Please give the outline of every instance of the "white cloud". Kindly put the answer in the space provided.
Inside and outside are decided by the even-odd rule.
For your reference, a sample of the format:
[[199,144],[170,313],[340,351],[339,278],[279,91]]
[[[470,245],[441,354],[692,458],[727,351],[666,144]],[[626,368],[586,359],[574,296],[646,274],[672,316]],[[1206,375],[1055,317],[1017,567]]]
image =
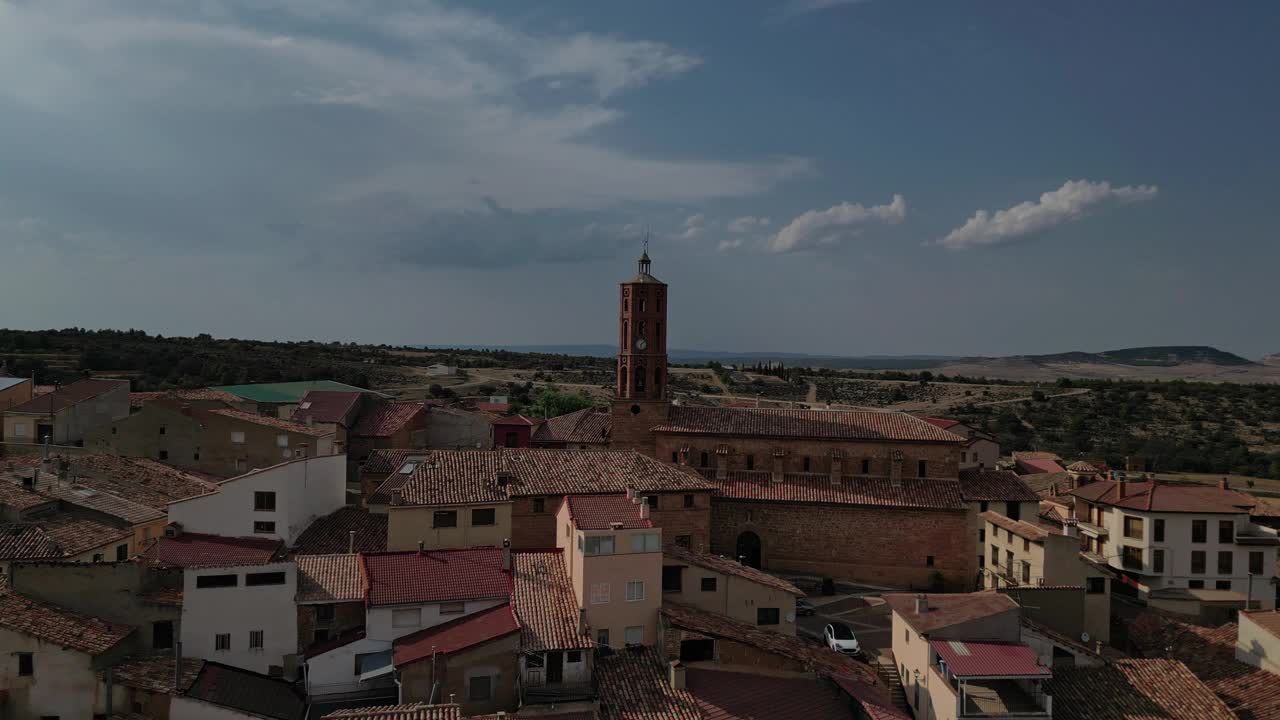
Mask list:
[[737,233],[745,233],[764,228],[770,225],[770,218],[766,217],[743,216],[734,219],[729,222],[726,227],[730,232]]
[[1105,204],[1128,204],[1153,199],[1158,193],[1158,187],[1145,185],[1112,187],[1108,182],[1094,182],[1086,180],[1067,181],[1061,188],[1042,194],[1037,201],[1029,201],[992,213],[986,210],[979,210],[963,225],[955,229],[935,243],[940,246],[956,249],[1005,243],[1032,235],[1057,225],[1082,219],[1092,208]]
[[730,238],[720,240],[717,244],[717,250],[723,252],[738,249],[744,245],[744,239],[740,237]]
[[786,6],[783,12],[786,15],[797,15],[811,12],[815,12],[841,6],[860,4],[868,0],[791,0]]
[[864,226],[870,223],[897,224],[906,217],[906,204],[903,195],[895,194],[889,204],[866,207],[862,205],[845,202],[824,210],[811,210],[804,213],[783,228],[767,242],[767,250],[774,253],[783,253],[809,250],[837,244],[860,234]]
[[676,239],[686,240],[690,240],[698,238],[704,233],[706,220],[704,214],[695,214],[687,218],[684,222],[683,230],[675,235]]

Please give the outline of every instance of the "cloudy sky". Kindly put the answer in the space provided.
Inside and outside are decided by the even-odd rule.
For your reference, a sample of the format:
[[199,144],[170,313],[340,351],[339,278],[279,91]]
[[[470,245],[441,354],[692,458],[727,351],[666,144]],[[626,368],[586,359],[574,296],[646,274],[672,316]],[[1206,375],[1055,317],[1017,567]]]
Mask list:
[[614,283],[631,274],[647,227],[656,274],[672,284],[671,344],[690,348],[856,354],[1006,354],[1162,344],[1212,344],[1250,356],[1279,351],[1280,168],[1280,3],[1256,3],[799,0],[712,2],[417,2],[406,0],[193,0],[189,2],[0,0],[0,327],[134,327],[170,334],[442,344],[596,343],[614,338]]

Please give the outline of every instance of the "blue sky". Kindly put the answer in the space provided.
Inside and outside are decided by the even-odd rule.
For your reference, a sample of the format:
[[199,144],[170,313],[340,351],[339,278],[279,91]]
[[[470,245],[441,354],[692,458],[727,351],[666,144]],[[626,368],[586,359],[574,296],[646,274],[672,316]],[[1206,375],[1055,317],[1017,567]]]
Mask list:
[[1280,351],[1276,291],[1280,102],[1276,84],[1280,7],[1273,3],[836,1],[451,3],[336,0],[72,3],[0,2],[0,310],[0,327],[138,327],[169,334],[428,343],[592,343],[612,339],[614,283],[631,273],[645,227],[651,231],[655,273],[672,284],[671,343],[681,347],[853,354],[1011,354],[1160,344],[1211,344],[1250,356]]

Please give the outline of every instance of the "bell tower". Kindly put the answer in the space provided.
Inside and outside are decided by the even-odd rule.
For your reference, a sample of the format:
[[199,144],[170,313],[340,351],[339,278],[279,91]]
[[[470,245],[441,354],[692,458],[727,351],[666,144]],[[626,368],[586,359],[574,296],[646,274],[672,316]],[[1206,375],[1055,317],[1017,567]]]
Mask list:
[[645,249],[638,263],[638,273],[630,280],[620,283],[618,325],[619,348],[617,366],[617,381],[612,409],[611,446],[616,449],[633,449],[652,454],[654,441],[649,429],[667,420],[667,347],[666,343],[667,285],[652,275],[646,240]]

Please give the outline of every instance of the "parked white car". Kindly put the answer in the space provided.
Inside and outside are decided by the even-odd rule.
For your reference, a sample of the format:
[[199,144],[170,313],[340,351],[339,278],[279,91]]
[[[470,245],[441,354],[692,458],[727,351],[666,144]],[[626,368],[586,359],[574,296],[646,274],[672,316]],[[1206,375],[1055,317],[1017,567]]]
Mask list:
[[861,657],[863,652],[853,631],[848,625],[841,623],[833,623],[825,626],[824,631],[824,639],[827,646],[832,650],[853,657]]

